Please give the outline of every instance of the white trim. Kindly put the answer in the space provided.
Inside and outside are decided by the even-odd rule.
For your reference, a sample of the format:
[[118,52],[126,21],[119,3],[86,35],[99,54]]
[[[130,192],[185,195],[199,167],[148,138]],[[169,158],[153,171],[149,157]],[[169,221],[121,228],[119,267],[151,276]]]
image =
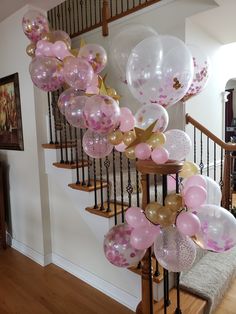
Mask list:
[[46,259],[45,256],[19,241],[15,240],[17,239],[12,238],[12,242],[11,246],[18,251],[24,255],[28,257],[42,266],[46,266],[47,265],[45,262]]
[[74,264],[69,261],[58,255],[53,253],[52,256],[52,263],[63,269],[85,282],[103,293],[108,296],[127,307],[133,311],[135,311],[138,304],[140,300],[134,296],[119,288],[114,286],[110,283],[80,267]]

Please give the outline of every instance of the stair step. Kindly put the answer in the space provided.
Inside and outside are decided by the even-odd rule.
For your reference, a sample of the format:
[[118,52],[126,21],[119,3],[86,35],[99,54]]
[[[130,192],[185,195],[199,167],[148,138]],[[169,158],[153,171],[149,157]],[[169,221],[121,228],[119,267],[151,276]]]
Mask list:
[[42,144],[42,147],[45,149],[61,149],[61,147],[63,148],[67,148],[76,147],[76,144],[74,143],[66,143],[68,144],[63,143],[62,145],[58,143],[59,144],[49,144],[45,143],[47,144]]
[[[153,280],[155,283],[159,283],[162,282],[163,278],[163,268],[159,265],[158,271],[159,269],[159,275],[157,276],[155,276],[156,268],[156,260],[153,256],[152,260],[153,276]],[[129,270],[141,276],[142,274],[142,270],[141,268],[137,268],[137,266],[132,266],[134,267],[130,267]]]
[[[85,184],[83,186],[81,182],[80,184],[74,183],[68,184],[69,187],[73,189],[88,192],[90,192],[95,190],[95,186],[94,181],[93,179],[90,180],[90,184],[88,187],[88,182],[89,181],[85,180]],[[107,182],[103,181],[102,183],[100,180],[96,180],[96,190],[107,187],[108,186]]]
[[[199,297],[189,293],[190,292],[182,291],[181,289],[180,294],[180,305],[182,313],[183,314],[204,314],[204,310],[207,303],[207,301]],[[175,314],[176,306],[176,289],[174,288],[170,290],[169,297],[171,301],[170,305],[167,309],[167,314]],[[161,301],[155,304],[155,309],[154,313],[156,314],[160,313],[164,313],[164,300],[161,300]]]
[[[103,206],[105,209],[106,210],[101,210],[99,209],[101,206],[101,204],[99,204],[97,209],[94,209],[94,207],[87,207],[86,210],[87,211],[93,214],[107,218],[110,218],[115,216],[115,206],[116,208],[116,213],[119,214],[122,212],[122,205],[120,202],[116,202],[116,205],[114,201],[111,201],[110,204],[110,209],[108,212],[106,209],[108,208],[108,202],[104,202],[103,205]],[[128,204],[124,203],[126,204],[123,204],[124,211],[126,211],[128,207]]]
[[[75,169],[77,168],[77,164],[75,163],[64,163],[56,162],[52,164],[54,165],[52,166],[58,167],[56,168],[67,169]],[[89,161],[84,160],[86,161],[81,162],[83,161],[79,161],[78,164],[78,168],[87,167],[89,163],[87,162]]]

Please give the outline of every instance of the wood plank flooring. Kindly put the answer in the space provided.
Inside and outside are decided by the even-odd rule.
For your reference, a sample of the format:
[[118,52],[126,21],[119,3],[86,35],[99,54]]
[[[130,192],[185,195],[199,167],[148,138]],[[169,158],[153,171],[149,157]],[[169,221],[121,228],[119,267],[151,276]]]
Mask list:
[[40,266],[11,248],[9,248],[5,251],[0,251],[0,313],[3,314],[111,314],[131,314],[133,312],[113,300],[80,280],[54,265],[50,265],[44,268]]

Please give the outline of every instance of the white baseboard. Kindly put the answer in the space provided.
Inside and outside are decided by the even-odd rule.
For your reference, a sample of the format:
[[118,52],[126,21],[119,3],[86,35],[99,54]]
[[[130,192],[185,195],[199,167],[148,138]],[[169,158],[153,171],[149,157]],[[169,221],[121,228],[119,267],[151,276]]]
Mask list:
[[114,286],[110,283],[80,267],[74,264],[62,257],[56,254],[52,253],[45,256],[37,252],[31,248],[13,238],[12,239],[11,244],[12,248],[13,248],[42,266],[45,266],[51,263],[56,265],[66,271],[85,282],[96,289],[132,310],[135,311],[138,304],[140,300],[134,296],[121,289]]
[[70,273],[103,293],[108,296],[127,307],[133,311],[135,311],[137,306],[140,301],[139,299],[123,290],[114,286],[110,283],[80,267],[74,264],[60,256],[56,254],[52,254],[52,263],[56,265]]

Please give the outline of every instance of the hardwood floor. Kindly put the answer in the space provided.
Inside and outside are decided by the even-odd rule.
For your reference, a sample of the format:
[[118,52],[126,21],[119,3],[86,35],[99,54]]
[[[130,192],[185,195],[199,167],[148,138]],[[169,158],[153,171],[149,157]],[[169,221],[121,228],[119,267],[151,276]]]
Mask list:
[[50,265],[44,268],[40,266],[11,248],[9,248],[5,251],[0,251],[0,313],[3,314],[91,314],[131,314],[133,312],[113,300],[80,280],[54,265]]

